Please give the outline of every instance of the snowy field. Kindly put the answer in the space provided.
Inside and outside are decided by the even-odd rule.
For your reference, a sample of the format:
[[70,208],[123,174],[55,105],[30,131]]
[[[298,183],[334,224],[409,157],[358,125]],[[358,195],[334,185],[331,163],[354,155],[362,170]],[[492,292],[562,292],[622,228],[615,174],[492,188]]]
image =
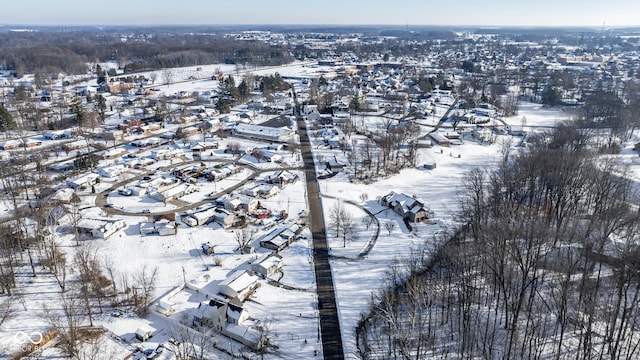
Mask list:
[[[498,134],[493,144],[482,144],[466,139],[459,145],[443,148],[437,146],[418,150],[416,164],[435,163],[436,169],[404,169],[400,173],[367,185],[351,183],[344,170],[332,178],[319,181],[326,220],[336,202],[341,201],[356,223],[356,234],[344,242],[328,228],[337,298],[346,358],[357,358],[355,328],[362,313],[366,311],[373,292],[378,291],[394,259],[406,258],[418,247],[434,248],[444,232],[454,227],[461,187],[466,172],[475,167],[488,168],[494,166],[500,154],[502,144],[509,136]],[[158,267],[158,280],[154,296],[159,299],[187,282],[222,281],[232,270],[248,268],[251,261],[268,251],[254,244],[255,254],[238,253],[234,233],[214,224],[191,228],[181,223],[175,236],[140,236],[139,223],[148,220],[147,216],[115,216],[126,221],[127,227],[107,240],[86,240],[81,243],[99,254],[102,261],[116,269],[118,278],[147,269]],[[301,239],[282,252],[283,269],[279,287],[261,279],[259,289],[244,303],[252,318],[268,326],[278,351],[265,355],[264,359],[309,359],[322,352],[317,330],[319,326],[309,234],[305,229],[306,239]],[[37,277],[32,277],[30,266],[19,267],[20,294],[14,317],[0,328],[0,359],[16,351],[14,334],[19,331],[30,333],[48,328],[44,309],[61,312],[58,283],[49,274],[38,268]],[[130,314],[120,318],[101,313],[95,320],[120,337],[130,340],[138,327],[148,325],[164,330],[143,348],[150,348],[171,337],[171,324],[175,319],[153,314],[142,319]],[[395,213],[379,205],[377,199],[392,191],[422,198],[434,214],[431,224],[418,224],[411,232]],[[570,119],[569,114],[558,109],[545,109],[540,104],[520,103],[519,115],[505,119],[506,125],[523,125],[526,131],[549,128]],[[233,66],[211,65],[177,70],[171,85],[156,85],[165,93],[214,89],[217,83],[205,77],[188,81],[188,76],[205,75],[219,71],[228,75],[237,72]],[[287,186],[275,196],[260,202],[273,211],[285,210],[293,217],[306,207],[306,188],[301,170],[290,170],[303,180]],[[200,202],[206,195],[248,180],[252,173],[247,169],[217,184],[199,182],[200,191],[182,198],[185,202]],[[239,163],[259,173],[258,179],[276,168],[301,166],[298,156],[289,153],[281,165],[258,161],[249,155],[241,156]],[[140,204],[140,198],[121,196],[114,192],[107,200],[117,208],[137,210],[156,207],[160,210],[178,209],[176,205]],[[267,75],[276,71],[284,76],[316,73],[319,69],[300,63],[283,67],[251,70],[254,74]],[[192,311],[202,300],[202,295],[189,290],[183,290],[172,297],[180,313]],[[640,162],[631,145],[640,139],[634,136],[624,147],[620,162],[627,165],[635,178],[640,178]],[[202,158],[206,161],[227,161],[233,157],[222,152],[228,142],[237,140],[243,149],[263,144],[240,139],[231,138],[222,140],[219,149]],[[363,207],[376,215],[381,229],[369,253],[360,256],[369,246],[375,233],[375,223],[366,227],[364,219],[368,216]],[[71,255],[76,249],[73,233],[57,233],[63,251]],[[347,163],[343,151],[318,149],[315,156]],[[81,197],[83,207],[90,207],[83,216],[96,215],[101,211],[94,207],[95,196],[85,192]],[[216,256],[202,254],[201,243],[215,243]],[[240,352],[239,345],[226,344],[226,339],[217,337],[219,345],[233,352]],[[364,120],[368,127],[381,127],[380,118],[368,117]],[[96,192],[109,189],[114,183],[107,182],[97,185]],[[172,164],[159,162],[151,167],[160,169]],[[436,117],[425,120],[425,125],[436,125]],[[7,211],[8,204],[0,204],[0,214]],[[436,115],[444,114],[446,107],[438,107]],[[230,356],[216,352],[219,359],[226,359]],[[116,180],[129,180],[133,173]],[[386,223],[394,223],[388,232]],[[248,182],[241,190],[253,186]],[[256,239],[267,230],[256,234]],[[53,354],[45,350],[44,356]]]

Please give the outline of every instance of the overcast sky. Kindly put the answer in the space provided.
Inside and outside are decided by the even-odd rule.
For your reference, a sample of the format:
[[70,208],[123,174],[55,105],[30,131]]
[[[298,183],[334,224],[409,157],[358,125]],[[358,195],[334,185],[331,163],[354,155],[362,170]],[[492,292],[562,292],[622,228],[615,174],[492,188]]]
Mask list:
[[4,4],[0,13],[0,24],[45,25],[145,25],[178,24],[349,24],[444,25],[529,26],[586,26],[599,28],[604,26],[640,26],[640,1],[636,0],[478,0],[306,0],[115,0],[103,1],[81,0],[4,0]]

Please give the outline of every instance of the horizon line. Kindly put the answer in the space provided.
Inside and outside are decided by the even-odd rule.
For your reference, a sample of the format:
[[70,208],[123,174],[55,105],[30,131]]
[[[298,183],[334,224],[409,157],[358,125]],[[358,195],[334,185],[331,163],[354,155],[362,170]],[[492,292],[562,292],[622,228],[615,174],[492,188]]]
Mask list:
[[[563,29],[578,28],[593,28],[598,30],[602,30],[602,24],[598,25],[521,25],[490,25],[486,24],[482,25],[476,24],[395,24],[352,24],[346,23],[334,24],[312,23],[268,23],[260,24],[238,23],[218,24],[196,23],[190,24],[186,23],[164,24],[117,24],[113,23],[97,24],[25,24],[0,23],[0,27],[94,27],[98,28],[103,27],[190,27],[197,26],[220,27],[230,26],[237,27],[280,27],[285,26],[308,27],[398,27],[406,28],[415,27],[434,27],[457,28],[559,28]],[[610,25],[603,28],[610,29],[631,28],[640,29],[640,25]]]

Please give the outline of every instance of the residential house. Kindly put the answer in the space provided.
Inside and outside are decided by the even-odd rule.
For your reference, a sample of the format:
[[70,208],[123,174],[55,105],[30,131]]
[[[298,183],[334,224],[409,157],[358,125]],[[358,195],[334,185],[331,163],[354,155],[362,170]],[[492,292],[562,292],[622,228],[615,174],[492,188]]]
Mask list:
[[206,176],[209,181],[218,181],[233,175],[241,171],[241,168],[233,164],[227,164],[219,168],[212,169],[208,172]]
[[226,229],[234,227],[241,226],[245,221],[245,217],[235,215],[224,209],[216,208],[215,212],[213,216],[215,222],[219,224]]
[[226,197],[222,202],[223,207],[230,212],[234,212],[243,211],[247,213],[250,213],[256,210],[260,204],[259,200],[255,199],[251,199],[243,196],[238,196],[236,197]]
[[56,203],[63,203],[68,204],[72,202],[73,201],[78,199],[76,195],[75,197],[75,192],[73,189],[69,188],[59,188],[61,189],[57,189],[55,193],[50,197],[50,200]]
[[68,130],[59,130],[57,131],[46,131],[43,135],[44,139],[46,140],[50,140],[69,139],[73,137],[72,131]]
[[182,215],[180,220],[185,224],[192,227],[198,226],[205,225],[211,222],[216,221],[215,216],[217,213],[217,209],[214,207],[212,207],[204,210]]
[[72,179],[67,180],[67,185],[72,188],[76,190],[81,189],[86,189],[98,183],[100,178],[98,174],[93,173],[89,173]]
[[118,164],[116,165],[99,167],[96,172],[100,175],[106,178],[114,178],[124,173],[128,170],[124,165]]
[[84,234],[88,234],[95,238],[103,239],[107,239],[118,231],[126,227],[124,220],[107,218],[95,218],[81,217],[76,225],[79,232]]
[[243,325],[243,324],[249,317],[248,313],[237,299],[228,300],[218,296],[214,296],[207,302],[201,303],[193,318],[193,324],[205,328],[211,328],[232,339],[238,341],[247,346],[253,349],[259,349],[262,345],[263,337],[255,330]]
[[298,178],[298,176],[286,170],[278,170],[264,177],[264,181],[269,184],[276,184],[282,186],[290,183],[294,183]]
[[151,193],[150,196],[159,201],[167,202],[198,191],[200,189],[194,185],[183,183],[173,183],[163,187],[162,189],[158,188],[158,191]]
[[290,129],[285,127],[281,128],[277,128],[239,123],[234,127],[233,131],[235,135],[240,136],[270,141],[285,142],[292,137],[296,133]]
[[179,157],[183,155],[183,151],[179,149],[172,149],[167,148],[163,149],[151,150],[151,158],[152,158],[157,161],[171,159]]
[[268,278],[281,271],[282,265],[282,258],[280,255],[272,253],[268,253],[254,261],[251,266],[251,270],[264,278]]
[[392,191],[381,198],[380,201],[381,205],[393,209],[396,214],[409,221],[416,223],[422,222],[428,219],[431,212],[424,204],[424,202],[416,198],[403,194]]
[[191,150],[193,158],[195,159],[199,159],[200,158],[202,154],[206,154],[209,153],[209,155],[213,155],[213,150],[218,149],[218,143],[216,142],[198,142],[198,143],[192,146],[191,145]]
[[281,163],[284,159],[284,157],[276,152],[266,149],[255,149],[253,153],[252,151],[252,156],[253,156],[262,161],[265,161],[277,163]]
[[177,232],[177,224],[173,221],[166,219],[160,219],[162,220],[151,222],[141,222],[139,226],[140,226],[140,234],[143,236],[155,234],[162,236],[175,235]]
[[89,146],[86,140],[76,140],[78,141],[69,142],[62,145],[63,150],[67,152],[83,149],[88,147]]
[[258,187],[257,191],[259,196],[265,199],[267,199],[276,195],[280,190],[278,186],[270,185],[266,184]]
[[21,147],[21,142],[17,140],[8,140],[0,144],[0,148],[3,150],[13,150],[17,149]]
[[273,229],[268,233],[260,237],[258,241],[261,247],[280,252],[291,244],[295,238],[300,227],[296,224],[292,224],[285,227],[277,227]]
[[440,146],[444,146],[447,147],[451,145],[450,140],[450,139],[439,133],[431,133],[429,135],[434,142]]
[[128,154],[128,150],[123,147],[115,147],[117,148],[108,149],[101,152],[100,153],[103,159],[114,159],[119,158],[127,154]]
[[231,298],[236,298],[243,302],[259,285],[258,277],[245,270],[236,270],[228,276],[225,280],[218,284],[219,293]]

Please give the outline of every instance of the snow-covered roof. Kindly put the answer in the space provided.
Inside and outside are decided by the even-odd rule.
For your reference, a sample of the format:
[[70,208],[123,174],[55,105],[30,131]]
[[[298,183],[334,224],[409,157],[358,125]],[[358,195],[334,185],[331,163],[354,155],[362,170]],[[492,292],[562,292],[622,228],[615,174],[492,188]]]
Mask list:
[[249,273],[245,270],[238,270],[234,272],[228,277],[218,285],[221,287],[226,286],[233,290],[237,292],[241,292],[254,284],[258,281],[258,277]]

